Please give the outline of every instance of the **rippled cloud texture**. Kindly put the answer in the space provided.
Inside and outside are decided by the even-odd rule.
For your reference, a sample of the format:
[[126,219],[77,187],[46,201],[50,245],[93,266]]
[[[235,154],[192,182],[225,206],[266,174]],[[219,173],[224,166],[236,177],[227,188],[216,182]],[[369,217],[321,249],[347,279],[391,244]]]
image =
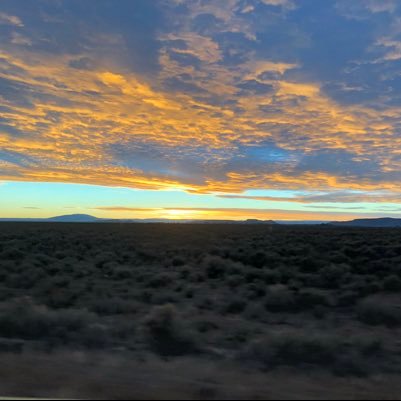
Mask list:
[[401,204],[401,2],[393,0],[91,0],[2,0],[0,7],[0,180],[11,181],[80,183],[151,190],[183,190],[193,194],[213,194],[233,200],[253,198],[246,191],[259,190],[294,190],[291,198],[263,196],[255,197],[258,202],[278,201],[304,204],[372,202]]

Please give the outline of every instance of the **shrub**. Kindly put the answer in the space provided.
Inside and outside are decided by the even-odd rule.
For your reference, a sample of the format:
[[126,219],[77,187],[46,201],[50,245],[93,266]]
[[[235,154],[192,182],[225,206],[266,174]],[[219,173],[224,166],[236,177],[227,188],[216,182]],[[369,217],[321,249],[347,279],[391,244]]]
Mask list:
[[166,273],[162,273],[157,275],[156,275],[150,279],[149,284],[148,282],[148,287],[154,288],[156,289],[168,287],[173,282],[173,278],[170,274]]
[[244,278],[247,283],[251,283],[263,281],[265,277],[265,273],[260,269],[248,267],[245,272]]
[[259,251],[249,256],[248,263],[253,266],[257,268],[262,268],[267,262],[267,257],[265,253],[261,251]]
[[194,325],[199,333],[207,333],[211,331],[215,331],[215,330],[219,329],[219,327],[214,321],[206,319],[200,319],[194,323]]
[[206,295],[203,295],[195,301],[195,305],[196,305],[198,309],[211,311],[215,309],[215,302],[213,298]]
[[123,300],[118,298],[112,299],[102,299],[93,301],[90,306],[90,310],[94,312],[99,315],[105,315],[103,316],[112,315],[120,315],[127,314],[136,313],[137,309],[137,305],[135,303]]
[[[102,349],[110,344],[110,336],[108,328],[104,325],[98,323],[94,323],[86,326],[80,331],[76,337],[75,342],[81,344],[89,349]],[[74,336],[71,337],[74,338]]]
[[280,274],[278,271],[274,270],[265,270],[264,273],[264,282],[269,285],[277,284],[280,280]]
[[227,262],[223,259],[217,256],[209,256],[204,259],[203,264],[205,267],[207,275],[209,279],[219,279],[224,277],[226,273],[227,266],[226,265]]
[[39,253],[35,255],[35,259],[38,264],[38,265],[43,266],[45,267],[50,265],[53,261],[54,263],[54,259],[49,256],[45,254],[44,254]]
[[248,285],[247,289],[248,291],[248,298],[251,299],[256,299],[264,297],[266,294],[266,285],[262,282],[256,282]]
[[133,277],[133,274],[131,270],[132,269],[121,267],[117,268],[112,272],[114,280],[124,280],[129,279]]
[[185,266],[180,270],[179,274],[180,278],[186,280],[190,277],[191,271],[192,270],[189,266]]
[[184,266],[185,264],[185,263],[184,259],[183,259],[179,257],[174,257],[172,261],[172,265],[175,267]]
[[328,294],[323,291],[321,291],[314,289],[304,289],[299,292],[297,296],[297,303],[299,307],[305,309],[314,308],[317,306],[330,306],[330,300]]
[[380,341],[376,339],[365,339],[357,338],[345,339],[339,336],[332,336],[320,333],[296,332],[284,332],[277,334],[271,335],[248,345],[242,353],[240,353],[240,358],[250,361],[255,362],[265,369],[273,369],[279,366],[287,366],[296,367],[308,365],[323,368],[329,367],[336,375],[349,375],[362,376],[367,373],[367,358],[376,355],[381,349]]
[[324,268],[320,271],[321,285],[325,288],[335,289],[340,287],[341,284],[346,281],[347,275],[351,270],[349,266],[345,264],[339,265],[331,265]]
[[316,257],[307,256],[303,258],[302,258],[299,263],[300,269],[301,272],[308,273],[314,273],[316,272],[322,267],[320,263],[316,258]]
[[369,325],[377,326],[380,325],[384,325],[390,327],[401,326],[401,307],[395,304],[387,303],[379,299],[370,298],[363,301],[358,305],[357,310],[357,315],[359,320]]
[[24,299],[1,305],[0,310],[0,336],[7,338],[18,338],[28,340],[37,340],[42,341],[50,338],[67,341],[71,332],[78,332],[82,330],[95,320],[95,316],[84,310],[65,310],[53,311],[44,306],[35,305],[29,299]]
[[15,287],[18,288],[29,289],[35,286],[39,281],[45,277],[45,273],[42,268],[37,267],[39,268],[32,269],[31,266],[27,265],[23,265],[22,268],[22,273],[20,274],[19,281],[19,285]]
[[195,289],[193,287],[189,287],[184,290],[184,294],[185,298],[190,299],[192,299],[193,298],[195,293]]
[[152,298],[152,304],[157,305],[173,304],[177,304],[179,300],[179,298],[174,292],[170,291],[159,291],[153,295]]
[[277,313],[280,312],[289,312],[294,311],[297,307],[296,298],[294,294],[285,286],[278,285],[270,289],[265,299],[264,303],[265,307],[268,311]]
[[250,303],[244,313],[245,318],[249,320],[256,321],[263,321],[263,320],[266,316],[267,315],[266,310],[263,306],[257,303]]
[[229,300],[227,304],[224,307],[223,312],[229,314],[241,314],[246,308],[247,307],[247,303],[239,297],[235,297],[234,299]]
[[7,249],[2,253],[1,258],[3,260],[21,260],[24,256],[24,254],[20,249],[11,247]]
[[241,276],[241,278],[244,274],[245,266],[240,262],[236,262],[230,261],[227,271],[230,276]]
[[106,264],[115,260],[115,254],[114,254],[110,252],[103,252],[99,254],[95,257],[94,264],[97,268],[102,269],[103,269]]
[[359,293],[355,291],[348,290],[340,294],[337,298],[337,306],[342,307],[350,307],[354,305],[355,305],[359,297]]
[[316,319],[321,320],[322,320],[325,318],[327,311],[327,309],[321,305],[318,305],[313,308],[313,315]]
[[359,296],[361,298],[378,293],[382,292],[382,287],[380,282],[370,281],[369,281],[367,277],[363,276],[354,276],[354,278],[352,282],[348,287],[349,290],[356,292]]
[[394,275],[390,275],[383,280],[383,288],[387,291],[392,292],[396,292],[401,291],[401,280],[398,276]]
[[237,288],[243,284],[243,277],[239,275],[235,275],[228,277],[228,279],[226,281],[227,285],[231,288]]
[[338,355],[339,347],[337,339],[328,336],[318,335],[312,335],[301,333],[280,333],[282,334],[272,335],[257,341],[249,345],[244,354],[245,359],[249,359],[261,363],[264,367],[272,369],[277,366],[283,365],[296,366],[302,364],[309,364],[323,366],[330,364]]
[[155,307],[154,308],[146,319],[145,318],[144,326],[147,339],[152,349],[161,356],[179,356],[196,352],[198,347],[195,344],[193,336],[184,325],[178,316],[178,314],[174,306],[170,305],[166,305]]

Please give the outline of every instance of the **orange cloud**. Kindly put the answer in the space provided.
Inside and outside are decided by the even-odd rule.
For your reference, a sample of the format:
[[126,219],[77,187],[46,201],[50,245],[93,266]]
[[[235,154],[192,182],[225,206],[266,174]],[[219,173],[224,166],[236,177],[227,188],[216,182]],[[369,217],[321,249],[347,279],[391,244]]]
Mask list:
[[[327,95],[319,82],[291,79],[285,74],[297,68],[299,64],[256,59],[251,53],[243,63],[233,66],[221,64],[222,48],[210,37],[183,29],[179,32],[160,36],[161,48],[159,54],[160,72],[151,78],[119,66],[105,63],[95,54],[67,55],[52,55],[5,48],[0,51],[0,77],[21,91],[22,102],[18,102],[0,93],[3,124],[0,128],[0,147],[3,152],[25,156],[24,164],[4,159],[0,165],[0,179],[25,181],[73,182],[150,189],[178,189],[196,193],[240,193],[249,189],[306,189],[317,190],[354,189],[368,191],[384,189],[398,193],[400,183],[392,178],[375,179],[350,172],[345,176],[319,171],[299,171],[290,161],[280,169],[268,166],[260,169],[252,167],[236,169],[231,160],[241,158],[242,148],[250,145],[257,146],[269,141],[282,149],[307,155],[322,149],[352,151],[359,160],[375,160],[382,173],[398,172],[401,166],[399,158],[401,143],[397,123],[401,116],[401,111],[394,107],[379,111],[365,106],[339,104]],[[171,163],[183,153],[190,153],[195,161],[198,152],[202,156],[199,165],[200,174],[194,179],[183,166],[176,176],[167,168],[148,172],[146,167],[132,167],[116,159],[111,150],[116,144],[122,147],[160,148]],[[241,29],[249,33],[234,14],[239,2],[231,1],[227,9],[218,4],[198,2],[191,6],[194,17],[208,10],[234,29]],[[166,89],[165,82],[182,76],[200,92]],[[242,91],[240,86],[251,80],[271,86],[271,91],[262,92]],[[174,54],[194,56],[200,61],[200,67],[180,64],[174,58]],[[73,62],[80,57],[94,59],[91,69],[73,67]],[[186,47],[177,47],[176,40],[185,41]]]

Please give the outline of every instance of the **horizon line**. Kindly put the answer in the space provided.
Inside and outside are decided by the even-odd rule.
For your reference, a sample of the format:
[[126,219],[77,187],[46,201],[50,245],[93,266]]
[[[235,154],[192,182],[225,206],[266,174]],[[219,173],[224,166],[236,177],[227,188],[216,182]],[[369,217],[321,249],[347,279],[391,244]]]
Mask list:
[[347,219],[330,220],[310,219],[266,219],[250,218],[244,219],[222,218],[215,219],[213,218],[208,219],[208,218],[199,219],[193,218],[160,218],[156,217],[142,218],[126,218],[98,217],[94,215],[84,214],[70,214],[68,215],[64,215],[45,217],[0,217],[0,222],[3,221],[46,221],[59,222],[54,219],[63,218],[86,217],[101,221],[124,221],[163,222],[183,223],[188,222],[206,222],[204,221],[221,222],[273,222],[317,223],[344,222],[358,220],[375,220],[382,219],[397,220],[398,218],[386,216],[388,215],[369,217],[358,217]]

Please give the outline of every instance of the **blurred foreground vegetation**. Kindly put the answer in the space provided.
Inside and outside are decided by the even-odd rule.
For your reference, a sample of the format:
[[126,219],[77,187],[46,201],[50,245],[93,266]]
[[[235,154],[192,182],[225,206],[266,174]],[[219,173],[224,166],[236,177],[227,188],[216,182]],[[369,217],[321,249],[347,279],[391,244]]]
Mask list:
[[[357,229],[325,226],[303,227],[240,225],[43,224],[3,223],[0,227],[0,353],[27,355],[34,353],[48,355],[69,351],[107,354],[144,364],[151,359],[171,363],[190,358],[192,364],[227,364],[247,369],[256,375],[273,374],[282,369],[328,375],[332,377],[369,379],[381,375],[400,375],[401,368],[401,229]],[[214,398],[213,392],[200,397]]]

